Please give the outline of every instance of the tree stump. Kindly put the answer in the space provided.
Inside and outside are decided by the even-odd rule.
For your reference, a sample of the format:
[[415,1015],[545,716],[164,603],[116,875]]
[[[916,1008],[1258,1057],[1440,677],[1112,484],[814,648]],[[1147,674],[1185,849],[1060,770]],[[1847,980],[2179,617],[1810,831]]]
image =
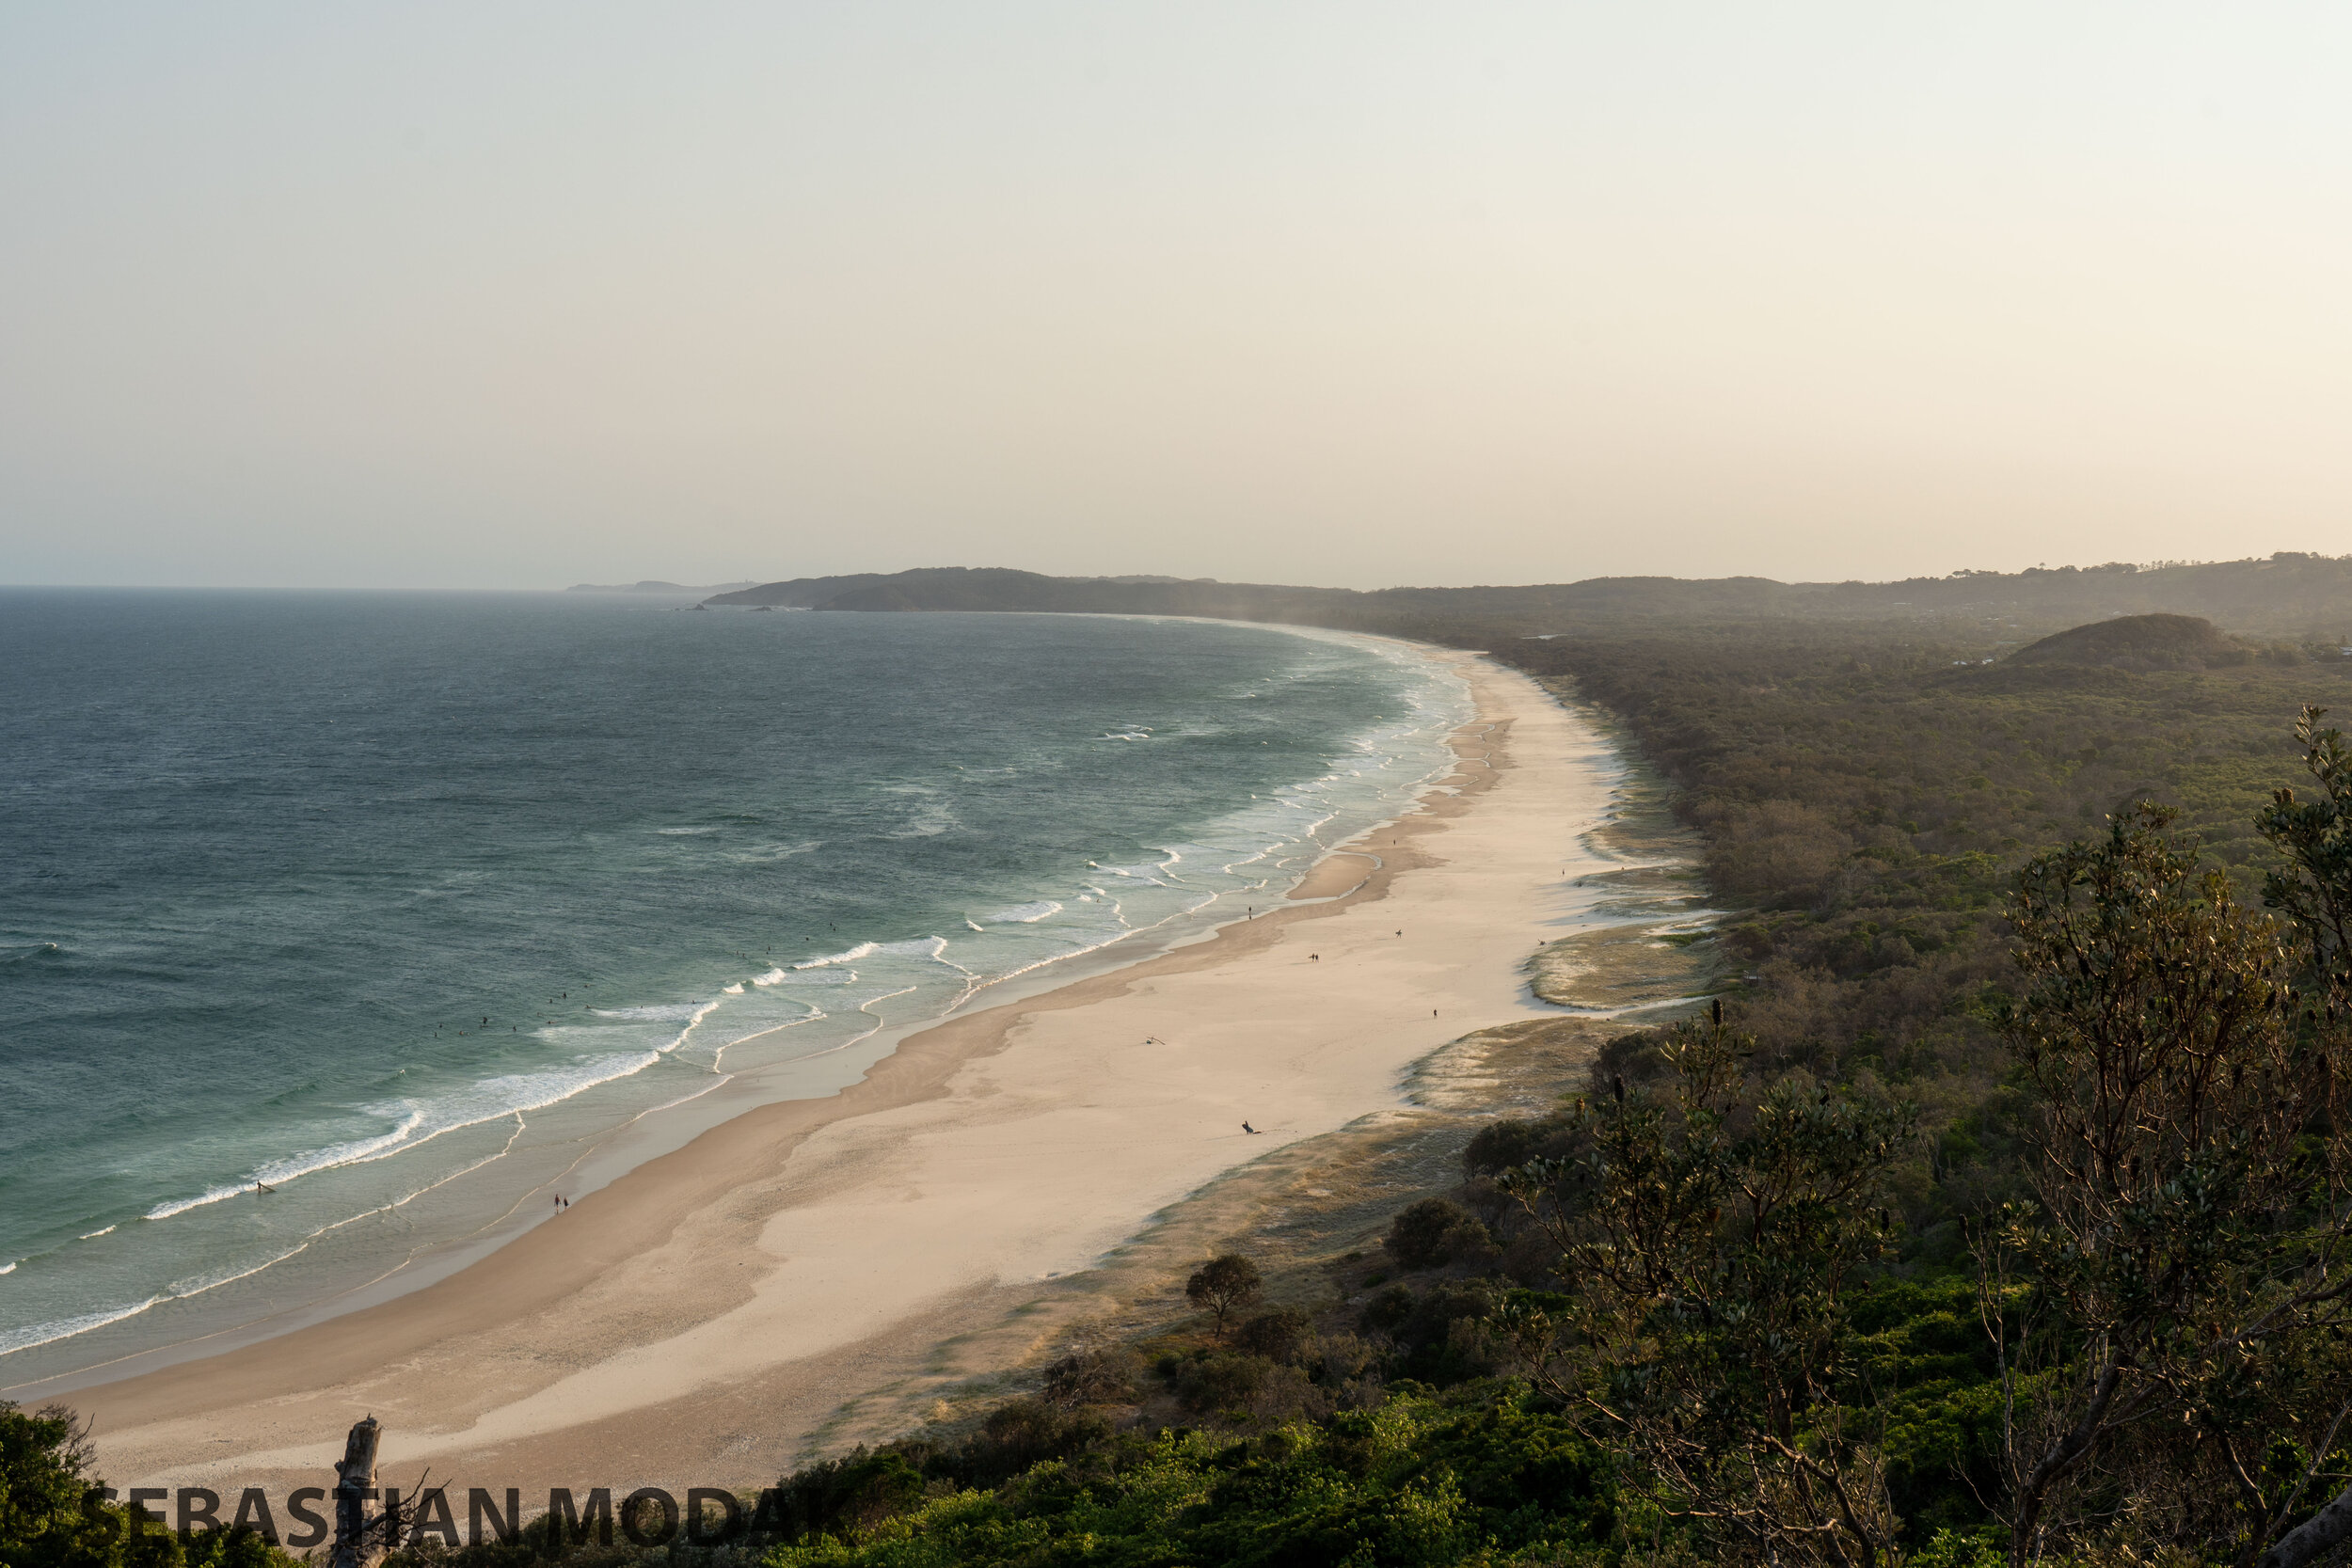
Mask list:
[[344,1458],[336,1467],[334,1545],[328,1559],[329,1568],[373,1568],[397,1543],[397,1511],[386,1508],[371,1517],[368,1507],[378,1499],[376,1465],[381,1426],[372,1415],[350,1427]]

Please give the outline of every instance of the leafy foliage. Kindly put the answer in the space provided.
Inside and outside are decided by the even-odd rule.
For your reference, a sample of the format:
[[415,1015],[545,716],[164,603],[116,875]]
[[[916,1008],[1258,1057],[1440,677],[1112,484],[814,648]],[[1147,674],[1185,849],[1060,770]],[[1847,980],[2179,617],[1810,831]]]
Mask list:
[[1802,1074],[1784,1076],[1752,1096],[1744,1073],[1753,1044],[1724,1026],[1719,1008],[1711,1026],[1679,1025],[1658,1047],[1668,1072],[1663,1092],[1629,1094],[1614,1076],[1606,1094],[1577,1105],[1565,1129],[1578,1153],[1518,1165],[1502,1181],[1560,1250],[1560,1275],[1574,1287],[1542,1305],[1523,1297],[1497,1316],[1540,1386],[1553,1392],[1585,1435],[1624,1450],[1655,1507],[1698,1525],[1720,1560],[1879,1563],[1894,1549],[1899,1524],[1887,1500],[1882,1455],[1847,1418],[1861,1367],[1849,1305],[1863,1267],[1889,1252],[1895,1233],[1883,1202],[1891,1171],[1917,1131],[1914,1107],[1821,1088]]
[[[1985,1243],[1992,1299],[2005,1351],[2012,1315],[2001,1285],[2015,1274],[2032,1286],[2015,1313],[2019,1368],[2008,1368],[2010,1560],[2037,1556],[2046,1537],[2081,1538],[2089,1517],[2123,1513],[2135,1528],[2230,1558],[2249,1556],[2276,1535],[2301,1489],[2264,1484],[2274,1437],[2352,1399],[2352,1373],[2325,1349],[2347,1323],[2345,1083],[2346,1037],[2298,1014],[2282,932],[2235,901],[2228,880],[2166,835],[2171,813],[2144,806],[2116,819],[2106,840],[2041,855],[2023,871],[2011,910],[2026,995],[2002,1012],[2002,1026],[2035,1109],[2027,1124],[2029,1203],[2012,1206]],[[2082,1517],[2055,1519],[2051,1510],[2072,1500]]]
[[1186,1297],[1213,1314],[1218,1338],[1222,1338],[1227,1321],[1235,1310],[1256,1300],[1262,1292],[1263,1279],[1255,1263],[1240,1254],[1227,1254],[1210,1260],[1189,1277],[1186,1287]]
[[[772,1531],[735,1550],[799,1564],[1585,1563],[1609,1568],[1743,1560],[1990,1568],[1994,1562],[2312,1564],[2352,1538],[2352,1352],[2344,1325],[2344,1036],[2352,1019],[2352,756],[2314,706],[2352,682],[2352,662],[2152,621],[2054,640],[2032,658],[1983,660],[2034,635],[2009,618],[2090,594],[2126,608],[2214,611],[2172,597],[2173,575],[2117,570],[1904,586],[1937,620],[1835,623],[1833,616],[1889,612],[1883,595],[1762,584],[1610,585],[1610,615],[1582,618],[1584,584],[1484,605],[1475,627],[1449,591],[1408,591],[1378,610],[1465,645],[1493,630],[1563,632],[1486,646],[1601,705],[1671,783],[1720,901],[1724,1009],[1707,1024],[1625,1034],[1597,1053],[1581,1101],[1485,1125],[1464,1151],[1462,1185],[1395,1214],[1383,1257],[1335,1274],[1343,1303],[1264,1307],[1256,1265],[1234,1254],[1202,1267],[1188,1292],[1214,1330],[1176,1340],[1152,1372],[1117,1346],[1074,1353],[960,1440],[909,1439],[803,1469],[773,1493]],[[160,1534],[155,1558],[57,1555],[89,1497],[3,1444],[7,1560],[103,1563],[183,1560]],[[2345,562],[2240,562],[2197,580],[2251,597],[2345,579]],[[2280,787],[2297,757],[2281,719],[2298,708],[2306,795]],[[2312,609],[2278,599],[2280,626]]]
[[907,1568],[939,1563],[988,1568],[1055,1564],[1170,1565],[1202,1563],[1297,1565],[1557,1562],[1613,1533],[1605,1458],[1561,1419],[1510,1395],[1463,1402],[1406,1393],[1369,1412],[1346,1413],[1238,1442],[1182,1430],[1120,1437],[1082,1457],[1041,1465],[996,1492],[953,1491],[854,1539],[833,1538],[776,1552],[773,1568]]
[[91,1456],[84,1433],[69,1412],[54,1407],[28,1414],[13,1403],[0,1400],[0,1564],[9,1568],[293,1568],[293,1561],[252,1529],[198,1532],[185,1541],[155,1521],[108,1500],[103,1484],[87,1476]]

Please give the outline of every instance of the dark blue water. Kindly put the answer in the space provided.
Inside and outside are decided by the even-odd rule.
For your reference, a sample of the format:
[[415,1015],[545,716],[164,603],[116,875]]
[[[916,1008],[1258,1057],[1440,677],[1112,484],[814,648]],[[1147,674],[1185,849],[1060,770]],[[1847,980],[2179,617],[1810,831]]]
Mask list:
[[5,591],[0,610],[0,1354],[74,1340],[109,1353],[238,1301],[254,1310],[386,1267],[514,1206],[628,1116],[725,1082],[776,1095],[831,1092],[863,1065],[859,1043],[1069,956],[1161,940],[1290,878],[1313,850],[1388,815],[1442,761],[1441,736],[1464,713],[1460,690],[1410,651],[1364,640],[1211,623],[1078,617],[693,612],[621,597]]

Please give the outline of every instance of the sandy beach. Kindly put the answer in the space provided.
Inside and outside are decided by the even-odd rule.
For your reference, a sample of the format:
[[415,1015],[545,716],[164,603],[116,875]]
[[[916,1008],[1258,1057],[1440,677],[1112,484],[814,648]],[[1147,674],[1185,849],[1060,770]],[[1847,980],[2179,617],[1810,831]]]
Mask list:
[[762,1106],[649,1162],[465,1270],[401,1297],[227,1353],[64,1394],[95,1421],[101,1468],[113,1485],[319,1485],[349,1423],[371,1412],[385,1423],[388,1471],[461,1485],[757,1485],[827,1440],[844,1410],[1101,1260],[1166,1209],[1226,1172],[1395,1102],[1411,1064],[1461,1035],[1549,1012],[1527,990],[1526,959],[1577,918],[1565,886],[1592,863],[1581,838],[1608,808],[1613,756],[1595,732],[1525,678],[1469,655],[1431,654],[1455,662],[1476,692],[1479,718],[1454,736],[1459,768],[1411,816],[1326,857],[1280,907],[1158,958],[948,1020],[914,1035],[840,1096]]

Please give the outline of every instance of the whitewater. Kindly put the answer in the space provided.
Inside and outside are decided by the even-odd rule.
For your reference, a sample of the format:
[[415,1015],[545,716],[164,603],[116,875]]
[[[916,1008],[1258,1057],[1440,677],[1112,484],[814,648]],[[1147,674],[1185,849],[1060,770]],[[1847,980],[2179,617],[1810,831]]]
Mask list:
[[10,750],[0,833],[0,1065],[14,1090],[0,1105],[0,1386],[308,1309],[462,1244],[487,1244],[613,1170],[614,1137],[684,1107],[835,1092],[911,1025],[1091,965],[1140,958],[1264,903],[1325,848],[1392,816],[1450,762],[1443,738],[1469,712],[1459,682],[1405,645],[1340,634],[1132,617],[732,615],[572,595],[15,593],[0,608],[0,715],[26,743]]

